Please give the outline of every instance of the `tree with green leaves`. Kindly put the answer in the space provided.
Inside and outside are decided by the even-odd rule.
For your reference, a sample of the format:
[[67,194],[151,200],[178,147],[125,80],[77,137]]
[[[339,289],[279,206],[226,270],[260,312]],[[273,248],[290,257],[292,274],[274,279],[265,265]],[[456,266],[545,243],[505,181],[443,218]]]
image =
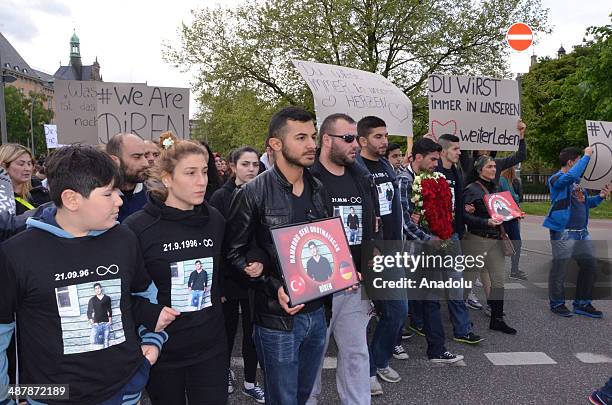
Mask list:
[[[46,142],[43,125],[50,123],[53,116],[53,112],[45,107],[47,97],[43,94],[34,92],[30,92],[28,96],[24,96],[18,89],[12,86],[5,86],[5,104],[7,123],[8,141],[18,143],[25,146],[31,147],[31,124],[33,124],[35,153],[36,156],[46,153]],[[32,114],[32,120],[30,120],[30,114]]]
[[[537,32],[547,32],[547,9],[542,8],[540,0],[485,0],[477,2],[470,0],[267,0],[263,2],[247,2],[233,9],[218,7],[193,11],[193,22],[180,28],[179,45],[167,45],[164,54],[167,61],[182,69],[196,71],[195,90],[201,94],[203,121],[223,112],[204,103],[211,99],[231,97],[244,89],[253,92],[258,108],[298,103],[313,110],[312,95],[291,64],[291,59],[302,59],[345,66],[381,74],[405,92],[413,102],[416,133],[424,131],[427,125],[427,104],[425,88],[430,73],[455,74],[480,74],[506,78],[509,72],[506,62],[508,51],[504,41],[504,35],[510,23],[522,21],[528,24]],[[208,133],[208,137],[230,137],[223,124],[217,134]],[[265,121],[270,117],[263,108],[261,119]],[[240,133],[231,136],[248,138],[250,133]]]
[[612,24],[601,27],[590,27],[587,32],[591,39],[568,54],[557,59],[543,58],[522,79],[522,105],[523,119],[529,123],[530,147],[543,162],[556,168],[560,150],[568,146],[585,147],[588,142],[585,124],[586,120],[612,121],[612,80],[610,74],[612,70]]

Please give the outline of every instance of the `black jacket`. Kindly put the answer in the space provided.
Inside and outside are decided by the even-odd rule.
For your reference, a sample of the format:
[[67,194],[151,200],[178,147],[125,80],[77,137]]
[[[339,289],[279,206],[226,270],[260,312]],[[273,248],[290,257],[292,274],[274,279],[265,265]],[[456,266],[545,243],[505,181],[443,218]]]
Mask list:
[[473,204],[476,211],[472,214],[464,212],[465,221],[469,232],[476,235],[489,238],[500,239],[499,227],[491,227],[487,224],[490,217],[483,198],[485,194],[481,184],[486,187],[487,191],[491,194],[499,191],[497,183],[480,179],[471,183],[466,187],[463,198],[466,204]]
[[[455,205],[453,208],[455,214],[454,221],[454,225],[455,231],[461,239],[465,231],[464,213],[463,192],[463,186],[464,180],[462,171],[456,165],[452,165],[451,170],[455,175],[456,179],[456,182],[454,190],[455,200]],[[438,172],[443,168],[443,164],[441,158],[438,162]]]
[[[275,250],[270,231],[271,227],[291,224],[293,216],[292,207],[292,186],[276,166],[274,167],[257,176],[254,180],[240,188],[233,197],[228,218],[224,245],[225,256],[233,271],[244,277],[243,270],[249,262],[261,262],[264,267],[262,275],[255,279],[250,279],[251,285],[255,290],[254,323],[264,327],[280,330],[292,330],[293,318],[284,311],[278,301],[278,289],[283,286],[282,274],[277,262]],[[329,216],[325,201],[327,200],[321,183],[310,174],[309,169],[304,169],[304,180],[309,182],[312,192],[312,200],[315,210],[308,215],[313,220]]]
[[[502,171],[518,164],[525,160],[527,156],[527,151],[525,139],[521,139],[519,142],[519,146],[517,152],[505,158],[495,158],[496,151],[491,151],[490,155],[496,163],[496,182],[498,182]],[[478,151],[475,151],[471,154],[466,151],[463,151],[460,156],[460,163],[467,183],[471,183],[477,179],[477,175],[474,170],[474,164],[478,157]]]

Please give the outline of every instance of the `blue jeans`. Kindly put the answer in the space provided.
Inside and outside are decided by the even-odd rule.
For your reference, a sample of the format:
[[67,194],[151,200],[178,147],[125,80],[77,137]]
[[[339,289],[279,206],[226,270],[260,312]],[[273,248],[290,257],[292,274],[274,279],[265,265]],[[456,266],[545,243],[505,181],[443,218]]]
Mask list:
[[191,293],[191,306],[198,308],[200,308],[203,302],[204,296],[204,290],[192,290]]
[[[445,338],[440,309],[440,303],[433,295],[430,299],[410,301],[412,325],[424,329],[428,346],[427,349],[427,354],[429,358],[438,357],[446,351],[444,344]],[[420,319],[421,325],[415,325],[415,319]]]
[[599,391],[602,395],[606,397],[605,399],[612,400],[612,376],[608,381],[605,386],[600,389],[599,390]]
[[[92,345],[97,344],[103,344],[104,349],[105,348],[109,347],[109,343],[110,329],[111,324],[108,322],[102,322],[95,324],[91,325],[90,336],[90,342]],[[99,334],[103,336],[103,341],[98,343],[98,339]]]
[[320,364],[323,359],[327,328],[323,307],[315,311],[303,314],[298,312],[293,319],[293,329],[289,331],[276,330],[254,325],[254,339],[259,361],[264,373],[266,404],[271,405],[302,405],[306,403],[314,385]]
[[588,231],[584,229],[582,230],[572,230],[556,231],[550,230],[550,236],[552,247],[552,265],[549,276],[549,293],[550,307],[552,308],[565,304],[565,280],[570,262],[575,259],[580,269],[578,275],[576,285],[576,294],[573,306],[583,306],[591,303],[593,288],[595,280],[596,262],[593,252],[593,246]]
[[404,299],[386,300],[373,301],[376,309],[380,316],[371,342],[369,347],[370,363],[370,376],[376,376],[376,369],[386,368],[393,353],[393,349],[397,342],[398,334],[401,338],[401,332],[408,313],[408,301]]
[[[472,325],[467,307],[463,298],[463,288],[457,288],[446,292],[448,309],[453,327],[454,336],[459,337],[467,335],[472,330]],[[420,329],[424,329],[424,324],[423,305],[417,303],[415,310],[411,307],[411,325]],[[457,257],[462,254],[458,235],[455,232],[450,238],[454,242],[450,247],[453,251],[449,253]],[[463,272],[449,270],[449,279],[460,281],[463,277]],[[433,349],[434,353],[441,349]],[[433,346],[439,346],[437,341]],[[431,307],[429,308],[435,311],[435,308]],[[435,324],[432,328],[436,329]]]
[[520,223],[518,219],[514,219],[503,223],[504,228],[510,240],[512,240],[515,250],[515,254],[511,258],[511,273],[519,272],[519,265],[522,243],[520,229]]
[[353,244],[354,243],[357,241],[358,229],[349,229],[349,243]]

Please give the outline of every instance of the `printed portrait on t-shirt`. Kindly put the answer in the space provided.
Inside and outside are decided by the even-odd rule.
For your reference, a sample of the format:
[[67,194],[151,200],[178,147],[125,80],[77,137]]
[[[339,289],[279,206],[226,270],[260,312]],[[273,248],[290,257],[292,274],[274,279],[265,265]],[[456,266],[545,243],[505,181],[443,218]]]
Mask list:
[[301,256],[303,265],[308,276],[313,280],[319,282],[327,281],[332,275],[334,266],[333,257],[328,247],[320,240],[313,239],[304,245]]
[[378,199],[379,200],[380,216],[384,216],[392,213],[392,203],[394,195],[394,190],[392,182],[386,182],[377,185]]
[[64,354],[80,353],[104,349],[125,341],[125,337],[122,323],[120,306],[121,298],[121,279],[112,279],[66,286],[55,288],[56,301],[61,323]]
[[[349,245],[360,245],[362,240],[362,208],[361,204],[356,204],[352,205],[344,205],[334,206],[334,216],[338,216],[342,218],[342,221]],[[356,203],[361,203],[361,197],[350,197]]]
[[501,200],[498,200],[494,202],[494,206],[495,212],[499,215],[505,220],[510,220],[514,218],[513,214],[512,213],[509,209]]
[[211,295],[214,269],[213,264],[213,257],[207,258],[200,258],[171,263],[171,304],[173,308],[181,312],[190,312],[197,311],[212,306]]

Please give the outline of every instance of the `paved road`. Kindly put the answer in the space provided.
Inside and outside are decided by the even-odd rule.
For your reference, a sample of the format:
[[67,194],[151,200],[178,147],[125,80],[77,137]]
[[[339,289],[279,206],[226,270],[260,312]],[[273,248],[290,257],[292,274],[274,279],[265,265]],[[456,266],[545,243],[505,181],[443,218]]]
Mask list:
[[[595,306],[605,312],[604,318],[598,320],[581,317],[561,318],[550,313],[547,308],[545,284],[542,279],[550,265],[550,255],[546,253],[547,231],[541,227],[543,217],[530,217],[523,221],[523,237],[533,241],[524,243],[529,250],[522,252],[521,268],[529,273],[530,281],[518,282],[510,279],[506,286],[506,321],[519,331],[515,337],[488,330],[488,318],[480,311],[470,311],[475,331],[488,339],[477,346],[468,346],[448,340],[452,333],[450,322],[446,322],[447,346],[451,351],[465,355],[466,367],[435,365],[427,361],[425,354],[426,344],[424,338],[416,337],[406,342],[405,347],[410,357],[407,361],[391,359],[391,365],[404,379],[398,384],[383,383],[384,395],[373,399],[372,403],[377,405],[404,404],[547,404],[585,404],[587,395],[594,389],[605,383],[612,374],[612,303],[610,299],[595,302]],[[326,355],[321,404],[339,404],[335,383],[335,370],[336,346],[332,343]],[[589,222],[593,239],[607,240],[612,231],[612,221],[596,220]],[[238,336],[233,354],[233,368],[238,378],[238,385],[242,384],[242,372]],[[255,404],[237,390],[230,398],[229,404]],[[612,285],[608,279],[604,288],[612,289]],[[448,319],[447,311],[443,308],[443,319]],[[484,296],[481,289],[476,289],[480,298]]]

